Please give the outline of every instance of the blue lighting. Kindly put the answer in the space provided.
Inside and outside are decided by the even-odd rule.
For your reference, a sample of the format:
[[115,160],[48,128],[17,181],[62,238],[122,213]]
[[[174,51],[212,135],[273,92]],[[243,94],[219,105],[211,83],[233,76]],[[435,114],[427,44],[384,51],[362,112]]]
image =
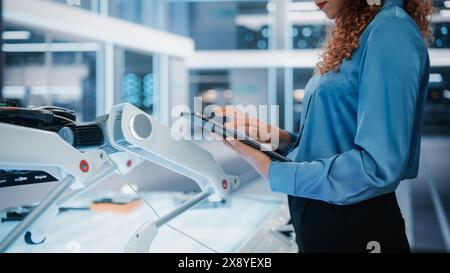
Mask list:
[[307,48],[308,44],[305,40],[299,40],[297,44],[298,46],[298,48],[303,49]]
[[270,37],[269,36],[269,29],[266,27],[264,27],[261,32],[263,37],[266,38]]
[[122,98],[124,102],[128,102],[137,106],[140,106],[141,102],[141,95],[142,85],[141,80],[139,76],[133,73],[129,73],[125,75],[124,76],[122,80]]
[[254,35],[250,32],[249,32],[247,33],[246,33],[244,37],[245,41],[249,42],[253,40],[254,39]]
[[263,40],[259,40],[257,43],[257,47],[260,49],[266,49],[267,47],[267,42]]
[[312,32],[311,28],[307,27],[305,27],[304,29],[303,27],[302,34],[304,37],[311,37],[312,33]]
[[148,74],[144,77],[143,81],[144,85],[143,90],[143,106],[147,108],[149,108],[153,105],[154,89],[154,75],[152,74]]

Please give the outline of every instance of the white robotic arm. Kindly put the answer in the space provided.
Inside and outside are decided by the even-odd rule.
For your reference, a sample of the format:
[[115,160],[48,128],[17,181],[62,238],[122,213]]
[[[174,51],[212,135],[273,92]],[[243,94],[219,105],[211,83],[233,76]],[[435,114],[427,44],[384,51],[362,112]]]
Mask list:
[[210,199],[216,201],[222,199],[232,191],[239,183],[238,177],[234,176],[226,175],[211,153],[200,147],[191,141],[185,140],[174,139],[170,128],[160,123],[144,112],[130,104],[121,104],[113,107],[106,124],[105,130],[109,143],[115,148],[119,150],[127,151],[192,179],[198,184],[204,192],[212,188]]
[[[61,135],[51,132],[8,124],[0,123],[0,139],[9,141],[0,141],[0,169],[31,170],[44,170],[60,180],[57,187],[0,243],[0,252],[6,251],[22,234],[33,228],[33,234],[45,234],[50,221],[57,215],[60,206],[104,180],[112,174],[117,164],[111,164],[108,153],[123,152],[131,153],[138,157],[155,163],[192,179],[200,186],[202,192],[176,209],[154,222],[149,222],[142,226],[132,237],[126,247],[126,252],[148,252],[152,241],[157,232],[157,228],[165,224],[190,208],[208,198],[213,201],[225,198],[239,183],[238,177],[226,175],[222,169],[209,152],[190,141],[174,139],[170,128],[160,123],[144,112],[128,103],[114,106],[109,115],[97,120],[98,125],[103,128],[105,141],[98,149],[82,152],[76,149],[64,140]],[[62,197],[68,187],[79,189],[66,196]],[[35,242],[40,242],[42,236],[31,240]]]
[[45,170],[59,180],[62,179],[68,175],[72,175],[76,181],[71,187],[75,189],[80,188],[87,184],[96,175],[98,170],[108,164],[105,152],[98,150],[94,150],[86,152],[81,152],[67,143],[56,133],[26,127],[0,123],[0,152],[0,169],[13,170]]
[[110,158],[114,160],[115,163],[107,166],[110,166],[98,174],[95,179],[90,180],[88,183],[83,184],[83,187],[79,189],[73,190],[57,199],[53,206],[49,207],[46,212],[38,219],[34,223],[25,234],[25,239],[26,243],[31,245],[40,244],[45,241],[47,232],[50,225],[53,220],[58,214],[61,207],[68,203],[107,179],[115,173],[116,167],[119,169],[119,173],[126,175],[143,162],[143,159],[131,154],[123,152],[119,152],[110,155]]
[[146,159],[192,179],[200,186],[202,192],[176,209],[156,221],[151,221],[146,223],[138,229],[127,244],[125,252],[148,252],[152,242],[157,233],[159,227],[167,223],[185,211],[208,198],[212,201],[220,200],[227,196],[231,191],[239,185],[239,177],[226,175],[210,153],[192,142],[186,140],[174,139],[170,128],[160,123],[144,112],[129,104],[122,104],[114,107],[109,116],[105,128],[106,134],[111,146],[118,150],[124,150],[142,157]]
[[[58,201],[68,188],[79,189],[92,182],[102,180],[115,170],[113,166],[108,162],[105,152],[99,150],[95,150],[83,153],[79,151],[67,143],[56,133],[25,127],[0,123],[0,169],[7,170],[40,170],[48,172],[60,181],[50,194],[47,195],[40,203],[15,229],[10,232],[0,244],[0,252],[4,252],[21,236],[32,228],[36,223],[45,219],[49,220],[58,214]],[[46,225],[41,225],[42,229],[38,228],[39,233],[44,233]],[[43,241],[43,236],[34,240],[38,242]]]

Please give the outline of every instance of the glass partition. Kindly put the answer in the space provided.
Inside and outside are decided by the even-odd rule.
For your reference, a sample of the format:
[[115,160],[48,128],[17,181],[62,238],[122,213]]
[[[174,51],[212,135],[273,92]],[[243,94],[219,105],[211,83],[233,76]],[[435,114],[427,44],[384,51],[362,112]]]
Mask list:
[[263,0],[235,1],[183,1],[169,0],[169,25],[168,30],[177,34],[193,38],[196,44],[196,50],[221,50],[244,49],[251,49],[264,50],[269,48],[270,29],[269,24],[268,1]]
[[96,116],[96,56],[100,48],[100,44],[65,40],[49,34],[35,31],[25,27],[6,25],[3,35],[4,39],[5,69],[3,93],[3,98],[14,101],[21,107],[51,105],[67,108],[76,111],[79,121],[92,121]]

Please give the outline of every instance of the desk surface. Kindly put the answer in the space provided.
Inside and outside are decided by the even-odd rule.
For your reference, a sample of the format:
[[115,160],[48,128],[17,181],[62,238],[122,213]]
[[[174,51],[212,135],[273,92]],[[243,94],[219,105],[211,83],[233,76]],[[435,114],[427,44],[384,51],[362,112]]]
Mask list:
[[[249,194],[244,193],[232,195],[229,200],[229,206],[218,208],[200,208],[192,209],[170,222],[172,226],[201,242],[202,244],[166,226],[161,228],[151,247],[151,252],[209,252],[213,251],[224,252],[237,252],[253,236],[256,229],[283,204],[284,199],[279,196],[262,196],[258,194]],[[143,224],[148,221],[158,219],[150,207],[144,204],[131,213],[123,215],[107,212],[79,211],[69,211],[59,214],[50,226],[46,242],[37,246],[28,246],[21,239],[11,248],[9,252],[122,252],[130,236]],[[175,193],[159,192],[141,194],[161,216],[177,206],[174,200]],[[18,222],[0,223],[0,241],[15,226]],[[69,205],[82,206],[87,204],[94,199],[91,194],[87,194],[74,203]]]

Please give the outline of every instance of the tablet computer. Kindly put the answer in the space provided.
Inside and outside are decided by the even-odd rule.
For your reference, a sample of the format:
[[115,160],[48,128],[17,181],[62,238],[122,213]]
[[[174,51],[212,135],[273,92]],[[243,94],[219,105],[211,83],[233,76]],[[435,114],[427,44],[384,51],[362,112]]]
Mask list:
[[231,137],[240,141],[251,147],[260,151],[264,153],[269,156],[273,160],[279,162],[292,162],[292,160],[284,156],[273,150],[271,145],[259,142],[238,131],[231,128],[227,128],[222,125],[226,122],[226,117],[223,117],[222,123],[213,117],[206,116],[199,113],[186,112],[181,114],[181,116],[186,117],[190,117],[201,121],[202,128],[212,133],[217,133],[225,137]]

